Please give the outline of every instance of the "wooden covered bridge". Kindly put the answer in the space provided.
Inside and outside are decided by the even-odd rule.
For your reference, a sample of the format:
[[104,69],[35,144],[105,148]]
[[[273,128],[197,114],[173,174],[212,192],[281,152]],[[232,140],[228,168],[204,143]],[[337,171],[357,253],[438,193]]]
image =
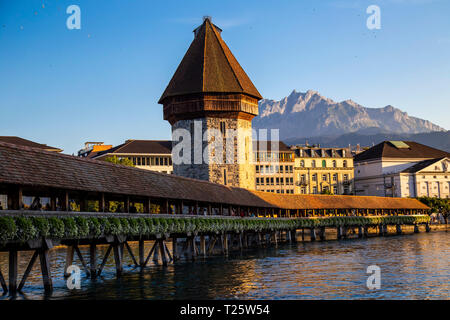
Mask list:
[[[317,229],[321,239],[325,239],[325,228],[337,228],[338,239],[346,236],[347,230],[357,228],[360,236],[367,236],[369,228],[377,228],[380,234],[386,234],[388,225],[397,225],[397,233],[401,233],[401,224],[413,224],[417,233],[419,224],[425,224],[429,232],[427,216],[421,215],[430,209],[415,199],[344,196],[273,194],[225,186],[217,184],[65,155],[0,142],[0,251],[9,252],[8,286],[0,269],[0,284],[4,291],[13,295],[22,290],[35,263],[39,260],[45,292],[50,293],[53,287],[48,252],[56,245],[67,245],[67,253],[65,274],[77,255],[87,274],[93,278],[100,275],[110,255],[114,256],[117,275],[122,273],[124,253],[128,252],[135,266],[143,270],[150,260],[166,264],[183,256],[194,259],[197,255],[227,254],[228,250],[273,244],[281,240],[296,241],[296,230],[310,229],[310,239],[315,240]],[[19,284],[18,279],[19,251],[34,251]],[[89,245],[89,258],[87,263],[79,250],[78,245]],[[98,260],[97,245],[109,245],[105,255]],[[136,259],[129,245],[129,241],[138,241],[139,251]],[[150,243],[151,249],[145,253],[145,241]],[[173,243],[170,251],[166,243],[170,238]]]
[[0,209],[18,210],[29,209],[35,197],[39,197],[39,204],[31,207],[49,211],[66,211],[129,212],[204,215],[281,217],[305,217],[322,215],[413,214],[423,213],[429,208],[415,199],[353,196],[274,194],[245,189],[229,187],[218,184],[113,164],[101,161],[85,159],[0,142],[0,195],[5,195],[6,203],[2,203]]

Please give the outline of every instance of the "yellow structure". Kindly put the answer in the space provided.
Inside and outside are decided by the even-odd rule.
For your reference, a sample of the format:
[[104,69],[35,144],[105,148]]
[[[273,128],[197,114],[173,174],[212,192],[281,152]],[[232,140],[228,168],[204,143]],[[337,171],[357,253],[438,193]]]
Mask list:
[[354,194],[354,172],[353,159],[351,154],[347,149],[339,148],[323,148],[311,146],[293,147],[291,149],[295,151],[295,161],[294,170],[295,188],[294,193],[299,194],[318,194],[322,193],[343,194]]

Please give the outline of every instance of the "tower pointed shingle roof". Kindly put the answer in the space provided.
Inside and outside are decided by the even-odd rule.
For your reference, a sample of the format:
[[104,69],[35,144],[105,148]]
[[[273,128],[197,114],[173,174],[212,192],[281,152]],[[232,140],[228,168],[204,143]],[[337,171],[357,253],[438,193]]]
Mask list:
[[221,29],[211,23],[210,18],[205,18],[203,24],[194,30],[195,37],[189,48],[164,92],[159,101],[161,104],[166,97],[190,94],[207,93],[241,93],[246,94],[258,99],[262,99],[260,94],[221,37]]

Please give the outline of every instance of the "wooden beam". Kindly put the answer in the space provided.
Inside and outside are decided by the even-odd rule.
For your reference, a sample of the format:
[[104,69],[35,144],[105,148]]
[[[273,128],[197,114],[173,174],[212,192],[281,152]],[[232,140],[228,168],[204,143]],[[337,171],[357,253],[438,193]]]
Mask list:
[[176,237],[172,237],[172,244],[173,258],[174,260],[178,260],[179,259],[178,252],[178,248],[177,239]]
[[159,247],[162,260],[163,264],[163,266],[167,266],[167,260],[165,250],[164,244],[164,240],[160,239],[158,240],[159,244]]
[[173,261],[173,258],[167,246],[166,242],[164,242],[164,245],[165,249],[170,261]]
[[206,242],[205,237],[206,236],[202,235],[200,237],[200,253],[204,256],[206,256]]
[[128,243],[129,242],[126,242],[124,243],[126,248],[136,267],[140,266],[139,265],[136,260],[134,255]]
[[14,296],[16,294],[17,290],[17,283],[18,263],[18,254],[17,250],[14,249],[9,251],[9,290],[10,294]]
[[52,292],[53,288],[53,287],[51,275],[50,266],[48,254],[48,250],[46,249],[39,249],[39,253],[41,268],[41,272],[43,279],[44,289],[46,293]]
[[29,274],[31,271],[39,254],[37,250],[35,250],[29,263],[23,276],[18,288],[18,291],[21,291],[23,287],[24,286]]
[[90,275],[92,279],[96,278],[97,274],[97,247],[95,243],[91,243],[90,246]]
[[71,266],[73,264],[74,252],[74,247],[72,246],[68,246],[66,250],[66,258],[64,272],[64,277],[69,277],[70,275],[67,271],[70,265]]
[[100,194],[99,203],[99,212],[105,212],[105,198],[104,193],[102,193]]
[[150,198],[146,198],[143,203],[143,207],[144,207],[143,209],[144,213],[150,213],[151,207]]
[[139,265],[141,268],[144,267],[145,260],[144,259],[144,248],[145,244],[143,239],[139,239]]
[[114,257],[116,269],[116,276],[119,277],[121,276],[123,270],[122,267],[122,253],[120,248],[120,244],[116,243],[114,243],[113,246]]
[[68,191],[65,191],[63,195],[63,202],[62,200],[63,207],[63,211],[70,211],[69,195]]
[[156,247],[157,242],[155,240],[155,242],[152,247],[144,263],[144,268],[148,263],[148,262],[150,259]]
[[4,294],[8,291],[8,288],[6,283],[4,279],[4,277],[0,269],[0,284],[3,290]]
[[53,193],[50,198],[50,205],[51,211],[56,211],[56,197]]
[[75,245],[74,248],[77,255],[86,273],[86,275],[88,275],[89,277],[90,273],[89,270],[79,249],[77,245]]
[[112,249],[112,245],[109,245],[109,246],[100,266],[98,272],[98,276],[100,276],[103,269],[106,263]]
[[130,197],[128,196],[126,196],[124,201],[125,203],[124,202],[125,207],[124,210],[125,208],[125,213],[129,213],[130,211]]

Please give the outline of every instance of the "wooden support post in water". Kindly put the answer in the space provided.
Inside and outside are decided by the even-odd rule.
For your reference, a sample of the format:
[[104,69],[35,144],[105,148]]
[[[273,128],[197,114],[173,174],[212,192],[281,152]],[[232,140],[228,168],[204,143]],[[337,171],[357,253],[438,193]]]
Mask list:
[[225,254],[228,255],[228,235],[225,233],[224,232],[223,239],[223,249]]
[[39,253],[41,269],[41,273],[43,278],[44,289],[46,293],[49,293],[53,291],[53,287],[51,275],[49,259],[48,254],[49,250],[47,249],[39,249]]
[[66,250],[66,258],[64,272],[64,277],[69,277],[70,275],[67,271],[70,265],[71,266],[73,264],[74,252],[74,247],[72,246],[68,246]]
[[156,249],[155,247],[153,258],[153,262],[156,264],[160,263],[159,262],[159,252],[158,247],[159,243],[159,239],[157,239],[155,243]]
[[396,227],[396,231],[397,235],[401,235],[402,233],[402,228],[400,224],[397,224]]
[[338,226],[337,229],[337,239],[340,240],[342,239],[342,226]]
[[291,232],[290,239],[293,243],[296,243],[297,241],[297,230],[296,229],[289,231]]
[[358,228],[358,238],[362,238],[363,236],[363,228],[364,227],[360,226]]
[[114,257],[116,269],[116,276],[119,277],[121,276],[123,270],[122,263],[122,253],[120,249],[120,244],[116,243],[115,243],[111,246],[113,246]]
[[10,295],[15,296],[17,291],[17,282],[18,262],[18,254],[17,250],[14,249],[9,251],[9,291]]
[[204,256],[206,256],[206,242],[205,237],[206,236],[202,235],[200,237],[200,253]]
[[306,240],[305,239],[305,232],[303,231],[305,231],[303,227],[302,229],[302,241]]
[[319,232],[319,237],[321,241],[325,241],[326,240],[325,231],[325,227],[320,227]]
[[91,243],[90,246],[90,273],[91,279],[95,279],[97,275],[97,247],[95,243]]
[[430,233],[431,228],[430,230],[430,226],[429,223],[426,223],[425,225],[427,234],[429,231]]
[[172,239],[172,245],[173,259],[174,261],[179,260],[178,248],[177,239],[178,238],[174,237]]
[[419,232],[419,228],[418,224],[414,224],[414,233],[419,233],[420,231]]
[[213,252],[215,244],[217,240],[217,236],[211,236],[209,240],[208,251],[207,249],[208,255],[211,255]]
[[143,239],[139,239],[139,265],[142,269],[144,267],[145,261],[144,252],[145,244]]
[[315,241],[316,239],[316,235],[315,228],[313,227],[311,228],[310,229],[310,241]]
[[364,237],[368,237],[368,226],[364,226],[363,229],[363,233]]

